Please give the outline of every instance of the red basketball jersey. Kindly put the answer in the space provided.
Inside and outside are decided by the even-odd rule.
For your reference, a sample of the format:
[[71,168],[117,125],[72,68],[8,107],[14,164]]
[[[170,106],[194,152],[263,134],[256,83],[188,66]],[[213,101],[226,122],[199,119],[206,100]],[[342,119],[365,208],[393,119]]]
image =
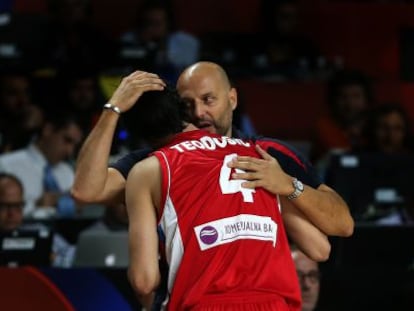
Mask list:
[[166,258],[169,264],[169,295],[168,310],[190,310],[196,307],[212,304],[243,303],[257,303],[280,299],[286,307],[279,310],[300,310],[300,290],[283,223],[277,198],[273,195],[260,188],[254,190],[241,187],[242,181],[231,179],[232,170],[226,164],[236,155],[245,155],[259,157],[252,142],[209,134],[204,131],[193,131],[178,134],[171,144],[154,153],[159,160],[162,170],[162,209],[159,216],[159,226],[165,239],[165,248]]

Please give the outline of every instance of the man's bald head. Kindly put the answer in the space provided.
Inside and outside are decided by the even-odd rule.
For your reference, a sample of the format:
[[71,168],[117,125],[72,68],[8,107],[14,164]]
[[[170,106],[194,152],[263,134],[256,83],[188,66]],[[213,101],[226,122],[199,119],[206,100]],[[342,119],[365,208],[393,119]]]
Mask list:
[[218,79],[222,85],[222,86],[228,88],[226,89],[231,89],[231,84],[227,74],[221,66],[216,63],[204,61],[198,62],[186,68],[179,77],[177,84],[177,88],[179,89],[181,85],[190,79],[197,76],[212,76]]
[[0,231],[11,231],[16,229],[22,224],[23,220],[23,208],[24,204],[23,199],[23,186],[19,179],[13,175],[5,173],[0,173]]

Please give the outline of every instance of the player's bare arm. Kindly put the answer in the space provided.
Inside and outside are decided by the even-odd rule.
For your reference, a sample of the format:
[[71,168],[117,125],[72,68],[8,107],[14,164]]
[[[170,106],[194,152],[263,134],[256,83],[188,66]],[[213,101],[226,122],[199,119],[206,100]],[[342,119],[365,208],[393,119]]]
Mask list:
[[280,197],[282,209],[282,215],[287,234],[300,250],[313,260],[318,262],[325,261],[329,258],[331,247],[327,236],[312,224],[300,210],[293,206],[292,202],[285,197]]
[[[317,189],[304,185],[304,192],[298,197],[291,200],[294,206],[300,210],[311,222],[327,235],[332,236],[349,236],[353,233],[354,223],[346,203],[336,192],[325,184],[321,184]],[[279,164],[277,160],[257,145],[256,148],[262,159],[241,156],[229,164],[231,167],[242,169],[246,173],[235,173],[232,178],[248,180],[241,185],[247,188],[262,187],[272,193],[284,196],[291,194],[294,190],[292,183],[293,177],[285,173]]]
[[155,74],[140,71],[136,71],[123,79],[109,101],[112,107],[118,107],[114,109],[104,109],[97,123],[84,142],[78,156],[76,164],[75,180],[72,189],[72,195],[79,201],[85,203],[97,202],[106,203],[124,201],[124,193],[125,179],[119,172],[113,169],[108,169],[109,156],[113,138],[120,115],[116,110],[122,113],[128,111],[135,104],[138,99],[144,92],[154,90],[162,90],[166,84]]
[[141,303],[149,310],[152,303],[153,292],[158,287],[160,280],[160,274],[158,262],[158,246],[157,223],[157,217],[156,206],[160,203],[155,203],[154,200],[159,201],[161,179],[158,161],[155,157],[151,157],[135,165],[128,176],[126,184],[126,200],[129,219],[129,259],[130,265],[128,271],[128,276],[131,284]]

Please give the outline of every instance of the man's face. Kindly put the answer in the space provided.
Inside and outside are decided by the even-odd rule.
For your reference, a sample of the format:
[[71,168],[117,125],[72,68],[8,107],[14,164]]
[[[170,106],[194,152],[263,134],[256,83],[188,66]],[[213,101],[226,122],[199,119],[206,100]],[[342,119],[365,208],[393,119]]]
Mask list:
[[21,115],[24,109],[31,104],[30,96],[29,91],[29,83],[27,79],[23,77],[17,76],[11,76],[2,78],[2,86],[0,92],[0,100],[1,104],[6,111],[11,114],[16,116]]
[[80,143],[83,137],[82,130],[75,124],[73,123],[62,129],[57,130],[52,126],[48,126],[44,131],[42,139],[43,150],[46,154],[48,160],[51,164],[55,164],[61,161],[67,160],[74,155],[76,148]]
[[367,108],[367,98],[363,87],[359,85],[355,84],[356,85],[347,85],[340,88],[337,99],[337,103],[338,111],[347,122],[352,122],[358,119],[363,111]]
[[402,150],[404,146],[405,132],[405,122],[403,118],[398,112],[393,112],[388,114],[381,117],[378,121],[376,129],[376,137],[378,145],[381,151],[390,153],[395,152]]
[[282,4],[276,9],[275,14],[275,19],[274,17],[275,22],[276,32],[283,35],[289,35],[293,34],[296,30],[298,22],[298,16],[297,7],[292,3],[285,3],[287,4]]
[[143,33],[144,39],[154,41],[158,41],[163,39],[168,33],[168,19],[167,12],[160,8],[154,8],[146,12],[144,16],[144,26]]
[[93,78],[83,78],[75,81],[71,90],[70,91],[69,96],[73,105],[77,108],[81,110],[87,110],[92,108],[94,104],[96,95],[95,92],[95,84]]
[[301,288],[302,300],[302,311],[310,311],[314,310],[318,300],[320,284],[319,277],[319,271],[317,263],[313,261],[306,256],[302,253],[298,251],[294,251],[292,255],[294,260]]
[[23,194],[21,188],[12,180],[8,179],[4,179],[0,181],[0,231],[9,231],[17,229],[21,224],[23,220],[23,209],[24,205],[23,200]]
[[200,72],[189,77],[180,78],[177,85],[177,88],[181,98],[186,102],[190,110],[190,114],[192,118],[192,123],[201,129],[220,135],[231,136],[232,119],[233,111],[237,105],[237,95],[235,89],[227,87],[218,74],[210,71],[205,73]]

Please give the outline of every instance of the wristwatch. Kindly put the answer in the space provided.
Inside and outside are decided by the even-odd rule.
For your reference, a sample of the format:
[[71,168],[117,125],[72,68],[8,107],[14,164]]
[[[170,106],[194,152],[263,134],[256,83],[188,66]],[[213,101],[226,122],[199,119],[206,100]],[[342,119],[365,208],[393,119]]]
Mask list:
[[304,190],[304,186],[303,183],[296,178],[295,177],[292,181],[292,184],[294,188],[294,192],[293,192],[286,197],[290,200],[294,199],[298,197],[302,194]]
[[121,111],[119,107],[110,103],[106,103],[103,107],[104,109],[108,109],[111,110],[119,115],[121,114]]

